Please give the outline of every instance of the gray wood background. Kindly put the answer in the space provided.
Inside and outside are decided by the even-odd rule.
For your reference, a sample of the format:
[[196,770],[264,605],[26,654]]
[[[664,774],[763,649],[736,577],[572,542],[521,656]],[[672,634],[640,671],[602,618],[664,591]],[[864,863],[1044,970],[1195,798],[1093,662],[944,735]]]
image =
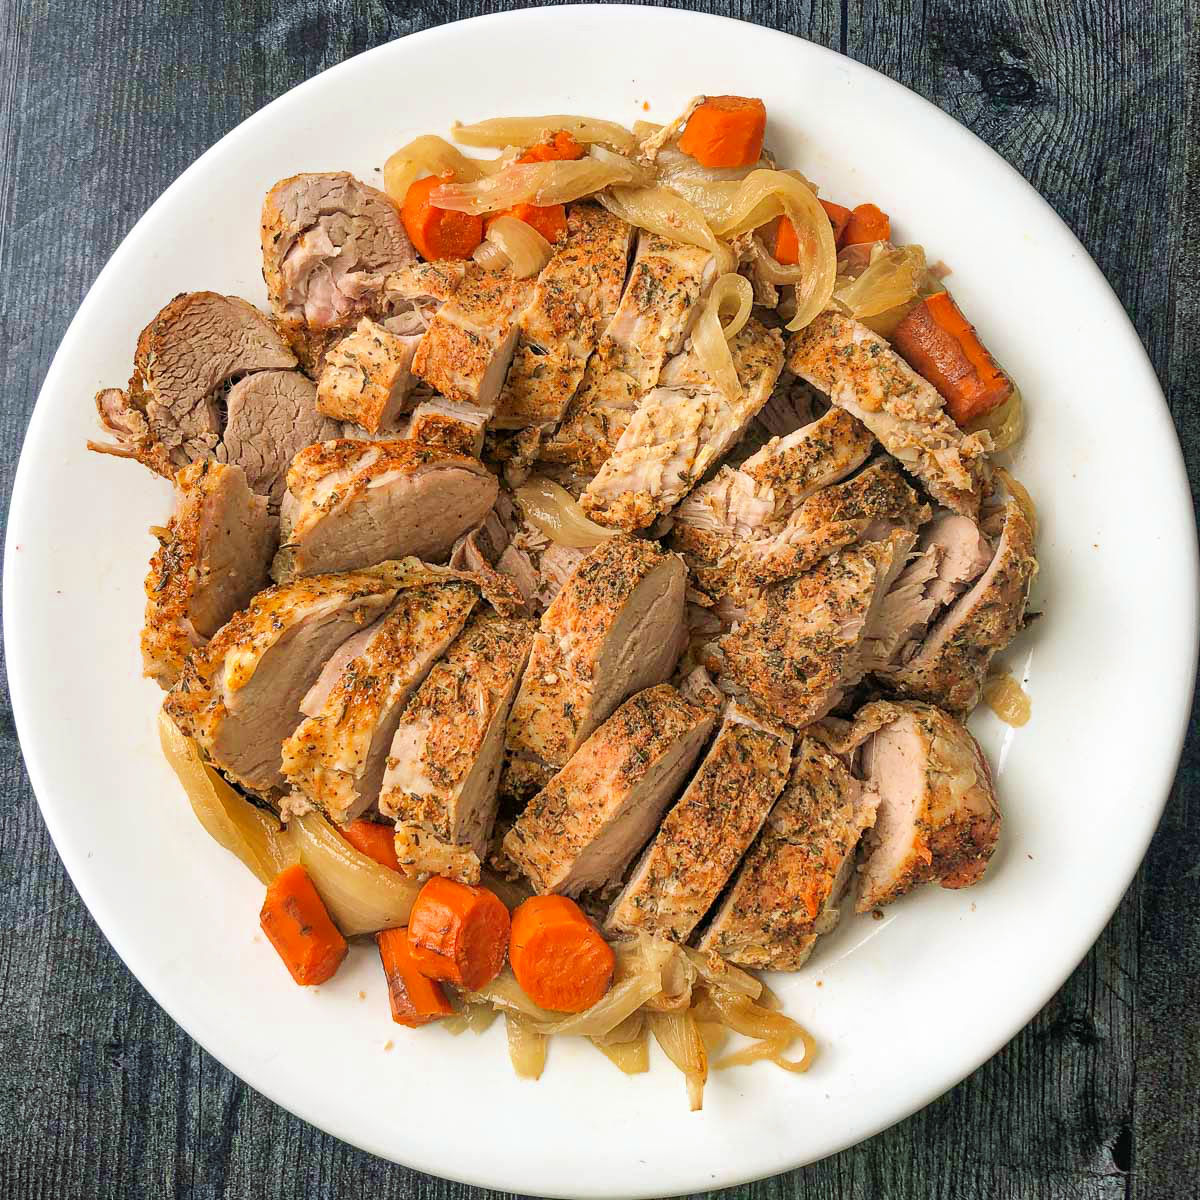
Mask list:
[[[199,153],[267,101],[345,57],[427,26],[513,5],[369,0],[169,0],[0,0],[0,490],[5,508],[26,422],[49,362],[72,313],[110,254],[146,207]],[[1200,24],[1195,0],[807,0],[707,0],[693,7],[756,21],[838,49],[919,91],[987,141],[1038,188],[1082,239],[1126,305],[1165,387],[1187,457],[1195,496],[1200,474]],[[9,1200],[87,1197],[430,1197],[463,1200],[472,1190],[388,1165],[310,1128],[251,1091],[192,1043],[146,995],[100,935],[65,874],[40,818],[25,775],[5,687],[0,713],[0,1194]],[[843,1200],[1200,1197],[1200,738],[1192,737],[1161,828],[1140,873],[1096,947],[1037,1019],[985,1067],[925,1111],[863,1145],[796,1173],[740,1189],[743,1196]]]

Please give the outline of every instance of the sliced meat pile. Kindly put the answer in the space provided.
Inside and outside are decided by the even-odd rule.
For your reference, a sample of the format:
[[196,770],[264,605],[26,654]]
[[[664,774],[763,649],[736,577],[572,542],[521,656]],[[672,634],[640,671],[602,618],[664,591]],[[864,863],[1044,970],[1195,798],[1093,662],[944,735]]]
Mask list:
[[555,892],[573,896],[619,880],[633,856],[651,834],[701,751],[714,719],[712,712],[689,705],[669,685],[659,685],[633,695],[583,743],[560,772],[535,796],[502,841],[505,854],[520,868],[538,893]]
[[322,414],[339,421],[354,423],[369,433],[392,432],[398,428],[402,413],[416,383],[410,367],[421,337],[417,334],[400,334],[364,316],[353,331],[340,340],[326,355],[318,384],[317,405]]
[[415,256],[395,205],[384,193],[366,185],[346,173],[310,173],[293,176],[277,183],[265,197],[261,222],[263,270],[273,314],[305,369],[316,376],[325,351],[363,316],[382,316],[382,297],[387,276],[409,264]]
[[433,561],[446,558],[458,537],[479,523],[496,502],[498,483],[478,459],[407,441],[363,441],[344,439],[313,445],[296,456],[287,474],[288,490],[282,506],[282,548],[273,569],[277,579],[355,569],[410,555]]
[[476,590],[461,582],[440,585],[405,588],[386,616],[348,641],[330,660],[299,706],[306,718],[282,746],[282,770],[290,785],[339,824],[352,821],[377,804],[390,746],[405,704],[445,649],[461,631],[478,597]]
[[146,606],[141,642],[145,673],[166,689],[174,685],[190,652],[203,645],[268,582],[268,570],[278,537],[278,521],[269,514],[266,499],[250,491],[241,467],[220,465],[205,458],[181,470],[176,478],[176,509],[166,528],[157,532],[159,546],[152,558],[145,582]]
[[682,561],[648,542],[617,535],[601,543],[581,560],[541,619],[533,644],[530,662],[510,715],[506,742],[511,758],[506,789],[516,794],[527,794],[567,761],[583,741],[628,695],[668,679],[682,650],[685,570]]
[[474,615],[444,657],[435,666],[404,709],[390,745],[378,810],[396,821],[396,850],[402,869],[413,875],[442,874],[470,883],[478,882],[481,862],[485,860],[495,820],[506,719],[528,658],[534,631],[532,622],[481,612]]

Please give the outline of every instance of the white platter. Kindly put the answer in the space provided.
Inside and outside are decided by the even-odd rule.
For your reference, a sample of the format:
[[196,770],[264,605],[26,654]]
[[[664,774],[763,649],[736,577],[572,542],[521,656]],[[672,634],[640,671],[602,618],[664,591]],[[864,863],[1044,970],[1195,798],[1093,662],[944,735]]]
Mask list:
[[[104,269],[65,336],[35,410],[17,476],[5,557],[5,635],[14,707],[28,767],[49,829],[79,891],[115,949],[162,1006],[211,1053],[271,1099],[348,1142],[425,1171],[509,1191],[572,1196],[669,1195],[724,1186],[810,1162],[868,1136],[930,1101],[984,1061],[1032,1017],[1091,946],[1133,875],[1161,813],[1180,749],[1196,661],[1196,544],[1191,505],[1175,434],[1151,368],[1119,303],[1081,246],[1036,193],[981,142],[920,98],[854,62],[780,33],[693,13],[625,7],[555,7],[449,25],[387,45],[326,72],[266,107],[202,156],[144,216]],[[1042,570],[1033,605],[1045,614],[1004,656],[1033,696],[1033,721],[1017,732],[984,715],[974,725],[998,770],[1006,831],[985,883],[965,893],[925,889],[890,908],[884,920],[851,919],[821,945],[805,972],[773,981],[790,1010],[820,1038],[821,1059],[807,1077],[758,1066],[714,1076],[701,1115],[687,1112],[682,1079],[658,1057],[650,1075],[626,1079],[587,1044],[557,1044],[539,1084],[512,1077],[500,1025],[482,1039],[393,1026],[374,952],[363,947],[327,987],[297,989],[257,930],[261,887],[201,831],[155,745],[156,686],[141,679],[137,639],[151,526],[169,513],[169,486],[137,467],[84,451],[95,430],[91,394],[128,378],[137,331],[176,292],[207,287],[262,302],[257,211],[274,180],[302,170],[350,169],[371,183],[391,150],[417,133],[501,113],[582,112],[623,120],[668,119],[697,91],[762,95],[771,114],[770,145],[838,200],[873,200],[891,213],[899,234],[954,266],[954,293],[1026,394],[1031,425],[1016,467],[1040,504]]]

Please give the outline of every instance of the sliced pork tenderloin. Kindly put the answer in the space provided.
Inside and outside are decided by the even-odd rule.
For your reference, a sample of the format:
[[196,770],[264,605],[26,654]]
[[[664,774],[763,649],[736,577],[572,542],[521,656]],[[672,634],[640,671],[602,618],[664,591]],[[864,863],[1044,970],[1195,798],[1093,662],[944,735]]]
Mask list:
[[436,397],[416,405],[413,411],[407,433],[409,439],[420,444],[440,447],[462,455],[478,458],[482,452],[488,419],[487,411],[472,405],[462,404]]
[[410,368],[421,336],[396,334],[382,324],[364,316],[353,331],[338,342],[326,355],[317,390],[317,406],[320,412],[338,421],[353,423],[371,434],[395,432],[416,382]]

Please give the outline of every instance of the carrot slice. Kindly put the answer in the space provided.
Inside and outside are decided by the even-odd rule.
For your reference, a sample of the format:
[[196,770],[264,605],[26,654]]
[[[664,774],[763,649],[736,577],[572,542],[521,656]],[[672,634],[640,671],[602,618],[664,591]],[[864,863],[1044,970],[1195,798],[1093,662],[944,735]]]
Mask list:
[[965,425],[1002,404],[1012,394],[1012,382],[983,345],[974,328],[960,311],[948,292],[939,292],[914,306],[897,327],[892,338],[894,347],[911,366],[934,386],[946,401],[947,411],[959,425]]
[[366,819],[359,819],[340,829],[342,836],[358,851],[383,866],[399,871],[399,864],[395,848],[395,830],[390,826]]
[[496,216],[506,215],[521,220],[530,225],[551,243],[555,243],[565,236],[567,227],[565,206],[561,204],[548,206],[537,206],[527,203],[520,203],[510,208],[491,215],[486,221],[489,226]]
[[593,924],[575,902],[562,895],[534,896],[521,904],[513,914],[509,948],[510,963],[520,986],[535,1003],[550,1010],[564,1012],[581,1012],[595,1004],[609,988],[615,967],[615,954]]
[[553,161],[579,160],[585,153],[584,147],[569,132],[561,130],[553,133],[548,140],[530,147],[517,158],[516,163],[524,164]]
[[347,943],[332,921],[303,865],[295,864],[280,872],[268,885],[259,923],[297,984],[308,986],[323,983],[333,976],[347,953]]
[[410,1027],[418,1027],[454,1012],[440,984],[421,973],[412,956],[407,928],[393,928],[376,933],[376,939],[387,984],[393,1022]]
[[715,168],[734,168],[752,165],[761,157],[766,121],[766,109],[761,99],[737,96],[707,97],[692,113],[679,140],[679,149],[694,158],[703,166]]
[[850,209],[838,204],[824,200],[818,200],[829,218],[833,229],[835,243],[840,240],[845,229],[850,220],[852,213]]
[[431,978],[445,980],[470,990],[477,990],[498,974],[504,962],[509,935],[510,919],[508,910],[495,894],[486,888],[467,885],[436,875],[427,881],[418,894],[409,917],[408,936],[413,959],[422,973]]
[[890,239],[890,220],[887,214],[873,204],[867,203],[857,206],[852,210],[838,243],[839,249],[845,246]]
[[[795,227],[787,217],[780,217],[777,224],[773,257],[780,263],[786,265],[796,265],[799,261],[799,242]],[[851,211],[845,207],[823,200],[819,201],[829,218],[832,227],[835,243],[837,243],[851,215]]]
[[401,217],[410,239],[417,250],[427,261],[468,258],[483,239],[483,219],[478,216],[435,207],[430,200],[430,192],[452,177],[447,176],[431,176],[415,181],[409,188],[401,208]]

